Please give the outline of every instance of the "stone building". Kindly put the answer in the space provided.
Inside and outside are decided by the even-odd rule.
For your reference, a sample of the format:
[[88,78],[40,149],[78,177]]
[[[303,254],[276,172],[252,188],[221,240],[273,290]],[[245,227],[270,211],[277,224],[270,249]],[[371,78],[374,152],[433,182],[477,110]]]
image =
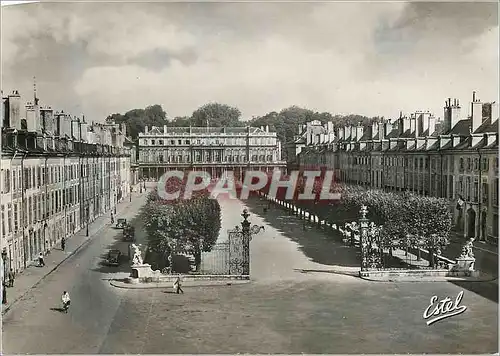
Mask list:
[[7,266],[17,272],[21,271],[32,263],[40,252],[46,252],[59,243],[62,237],[69,237],[99,216],[116,210],[116,203],[129,194],[130,186],[130,151],[124,146],[125,134],[124,126],[114,125],[88,124],[84,118],[80,119],[63,112],[55,112],[51,107],[39,105],[38,98],[24,106],[19,92],[15,91],[2,99],[1,171],[0,178],[1,210],[1,249],[7,252]]
[[155,127],[150,128],[146,127],[145,132],[139,134],[139,158],[140,176],[146,179],[158,179],[166,170],[201,170],[210,173],[212,177],[221,177],[225,172],[230,171],[234,172],[235,177],[243,177],[245,170],[255,170],[272,171],[275,167],[284,168],[285,164],[281,156],[281,144],[277,137],[275,132],[269,132],[269,128],[243,127],[172,127],[164,126],[163,128]]
[[298,156],[299,166],[304,169],[320,166],[335,170],[336,179],[340,181],[393,191],[411,191],[419,194],[447,198],[453,211],[455,228],[462,235],[498,243],[498,103],[485,103],[480,101],[474,92],[470,108],[470,113],[465,119],[459,101],[448,99],[445,103],[443,120],[437,120],[430,112],[416,112],[409,115],[402,115],[396,120],[385,120],[373,123],[369,126],[349,126],[337,128],[335,139],[328,142],[307,145]]

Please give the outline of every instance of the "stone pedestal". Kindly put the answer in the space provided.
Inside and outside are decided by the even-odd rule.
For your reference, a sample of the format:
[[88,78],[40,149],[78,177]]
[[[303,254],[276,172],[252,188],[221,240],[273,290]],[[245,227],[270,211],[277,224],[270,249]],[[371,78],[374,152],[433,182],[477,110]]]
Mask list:
[[131,277],[134,278],[138,279],[142,278],[151,277],[153,274],[153,272],[150,264],[143,264],[141,265],[132,265],[132,270]]
[[455,269],[459,271],[466,271],[471,272],[475,270],[475,258],[473,257],[460,257],[456,259],[457,263],[456,264]]

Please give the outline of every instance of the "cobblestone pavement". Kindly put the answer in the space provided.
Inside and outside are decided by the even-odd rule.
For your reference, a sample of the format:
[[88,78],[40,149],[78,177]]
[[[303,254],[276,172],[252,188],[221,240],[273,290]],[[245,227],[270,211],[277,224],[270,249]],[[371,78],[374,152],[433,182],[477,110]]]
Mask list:
[[[188,287],[182,295],[173,294],[171,289],[135,290],[110,287],[109,280],[126,271],[127,266],[115,270],[99,267],[100,256],[117,241],[116,231],[104,228],[100,234],[36,287],[28,297],[19,302],[6,314],[4,324],[4,353],[111,353],[147,354],[184,353],[472,353],[497,352],[498,303],[475,290],[469,285],[445,282],[433,283],[387,283],[364,281],[349,274],[358,267],[355,253],[312,226],[302,231],[302,223],[282,210],[273,209],[264,214],[260,203],[249,201],[251,224],[264,225],[266,231],[254,236],[251,245],[251,267],[252,283],[232,286]],[[463,305],[468,307],[464,313],[428,326],[422,315],[432,296],[455,298],[460,291],[464,291]],[[244,204],[238,201],[223,200],[223,230],[233,227],[241,222],[240,214]],[[73,303],[67,316],[54,310],[58,305],[60,290],[69,285]],[[303,273],[304,270],[326,270],[337,269],[338,273]],[[481,291],[485,288],[483,283],[475,283]]]

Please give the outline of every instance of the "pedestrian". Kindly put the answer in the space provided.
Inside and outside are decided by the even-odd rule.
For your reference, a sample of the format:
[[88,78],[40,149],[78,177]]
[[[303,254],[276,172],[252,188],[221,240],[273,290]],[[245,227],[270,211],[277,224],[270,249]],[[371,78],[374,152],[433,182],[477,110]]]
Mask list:
[[114,216],[112,212],[111,213],[111,224],[114,224]]
[[9,286],[9,287],[13,287],[14,286],[15,274],[12,268],[11,268],[8,274]]
[[181,280],[179,276],[178,276],[175,281],[173,285],[174,286],[174,290],[175,290],[178,295],[180,293],[178,292],[184,293],[181,287]]
[[39,260],[39,266],[41,267],[45,266],[44,257],[43,252],[40,252],[38,260]]
[[64,236],[61,240],[61,247],[62,251],[65,251],[65,246],[66,242]]

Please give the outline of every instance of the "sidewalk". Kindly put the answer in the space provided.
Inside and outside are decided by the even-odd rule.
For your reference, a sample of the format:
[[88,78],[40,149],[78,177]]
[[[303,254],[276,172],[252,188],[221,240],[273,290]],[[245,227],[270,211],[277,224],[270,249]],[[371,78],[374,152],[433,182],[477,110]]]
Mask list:
[[[6,313],[13,305],[33,288],[41,282],[47,276],[54,271],[67,259],[74,254],[87,243],[91,241],[94,236],[105,227],[111,225],[109,210],[108,212],[94,220],[89,226],[89,237],[86,236],[86,226],[73,235],[68,238],[67,237],[65,251],[61,250],[60,245],[53,248],[49,254],[45,256],[45,261],[46,265],[42,268],[35,265],[31,265],[22,272],[16,276],[15,282],[13,287],[7,289],[7,304],[2,304],[2,315]],[[128,195],[123,201],[117,204],[117,212],[116,217],[119,217],[121,212],[126,208],[130,206]],[[134,192],[132,203],[134,203],[134,197],[136,198],[140,195]]]

